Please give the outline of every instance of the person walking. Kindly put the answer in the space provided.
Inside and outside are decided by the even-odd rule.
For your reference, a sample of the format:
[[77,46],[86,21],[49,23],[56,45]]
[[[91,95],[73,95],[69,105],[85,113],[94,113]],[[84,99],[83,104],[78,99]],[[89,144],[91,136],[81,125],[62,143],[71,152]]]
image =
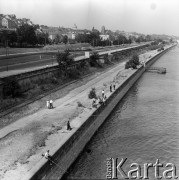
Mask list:
[[112,85],[110,85],[110,92],[112,92]]
[[106,98],[104,97],[106,97],[105,95],[102,99],[103,106],[104,105],[105,105]]
[[92,107],[97,108],[96,100],[97,99],[93,98],[92,105]]
[[51,98],[50,103],[50,109],[53,109],[53,100]]
[[71,125],[70,127],[70,122],[68,120],[67,125],[67,130],[72,130]]
[[113,88],[115,92],[115,84],[113,84]]

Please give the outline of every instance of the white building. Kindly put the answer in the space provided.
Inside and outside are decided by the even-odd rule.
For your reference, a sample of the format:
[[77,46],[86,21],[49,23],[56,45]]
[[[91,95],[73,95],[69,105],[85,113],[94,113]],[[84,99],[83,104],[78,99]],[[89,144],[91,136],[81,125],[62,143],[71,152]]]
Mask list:
[[109,35],[105,34],[107,35],[100,35],[100,37],[102,41],[109,40]]
[[8,20],[6,18],[2,18],[2,25],[3,27],[8,28]]

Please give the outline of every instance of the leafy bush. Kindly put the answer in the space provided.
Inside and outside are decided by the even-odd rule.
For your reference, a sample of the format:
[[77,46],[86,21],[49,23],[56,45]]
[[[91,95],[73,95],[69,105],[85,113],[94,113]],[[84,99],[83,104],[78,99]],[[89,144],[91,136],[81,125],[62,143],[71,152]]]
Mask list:
[[127,61],[125,65],[125,69],[134,68],[132,69],[137,69],[137,65],[139,65],[140,64],[139,57],[137,54],[135,54],[131,57],[133,58],[131,59],[128,61]]
[[71,69],[70,72],[69,70],[67,74],[70,79],[76,79],[80,77],[81,75],[79,70],[75,69]]
[[46,89],[44,85],[41,85],[40,88],[40,90],[45,91]]
[[51,83],[54,84],[58,84],[58,80],[54,77],[51,79]]
[[127,69],[131,68],[131,66],[128,60],[125,65],[125,69]]
[[96,52],[94,52],[90,57],[90,64],[93,68],[94,67],[99,65],[97,61],[98,59],[99,61],[99,57],[100,58],[98,53]]
[[132,61],[136,66],[140,64],[139,60],[139,56],[136,54],[135,53],[132,57],[131,61],[132,59]]
[[94,88],[92,88],[89,93],[88,96],[89,99],[91,99],[95,98],[96,100],[97,96],[96,93],[96,89]]
[[69,50],[67,50],[63,52],[57,52],[59,53],[55,56],[57,56],[57,60],[59,67],[60,71],[63,73],[67,73],[67,70],[68,66],[72,65],[74,61],[74,60],[70,55]]
[[6,78],[5,83],[4,81],[3,92],[4,97],[11,96],[14,98],[15,97],[19,97],[17,96],[21,95],[21,90],[20,86],[18,82],[14,77],[9,77],[11,78]]
[[86,68],[87,66],[87,62],[85,61],[81,61],[80,64],[80,68]]
[[105,54],[104,57],[104,61],[106,64],[110,64],[109,57],[108,59],[108,54]]

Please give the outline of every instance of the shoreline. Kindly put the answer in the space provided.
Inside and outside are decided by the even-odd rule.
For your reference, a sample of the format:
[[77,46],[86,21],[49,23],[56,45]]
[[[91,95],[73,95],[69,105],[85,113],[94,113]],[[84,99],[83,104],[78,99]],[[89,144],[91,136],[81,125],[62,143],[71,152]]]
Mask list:
[[[38,154],[39,156],[43,149],[44,150],[51,146],[55,149],[59,149],[59,142],[61,145],[70,137],[71,137],[74,132],[78,130],[78,128],[87,120],[85,119],[91,116],[91,115],[95,110],[94,108],[90,110],[91,106],[91,102],[88,98],[86,92],[88,92],[88,90],[87,89],[84,93],[82,90],[82,93],[77,95],[83,100],[79,101],[84,105],[85,108],[77,107],[77,103],[79,98],[75,99],[69,99],[69,103],[67,100],[67,105],[63,104],[59,103],[63,109],[66,105],[66,110],[70,110],[70,112],[76,112],[76,109],[78,113],[75,114],[71,120],[72,131],[66,131],[66,121],[62,122],[59,126],[58,122],[58,118],[60,119],[60,117],[56,117],[58,114],[59,116],[62,111],[58,106],[51,112],[49,112],[54,119],[55,119],[54,124],[55,127],[51,127],[51,131],[55,132],[53,133],[49,136],[47,141],[45,141],[45,148],[42,148],[44,147],[38,149]],[[125,72],[130,73],[128,74],[120,74],[119,79],[116,78],[117,75],[119,71],[115,70],[117,71],[112,75],[109,77],[105,77],[105,80],[100,80],[96,89],[99,95],[101,91],[101,90],[106,82],[106,79],[109,85],[114,79],[115,78],[117,84],[116,89],[124,82],[125,82],[127,78],[137,71],[135,70],[126,70]],[[30,168],[26,169],[27,167],[25,162],[24,167],[21,167],[20,162],[19,164],[17,163],[18,168],[16,168],[15,170],[6,171],[6,177],[7,179],[11,177],[11,179],[18,174],[16,174],[17,169],[20,170],[17,172],[25,173],[25,169],[27,172],[26,177],[30,177],[34,171],[35,170],[37,170],[37,167],[44,166],[45,162],[46,164],[46,159],[38,159],[39,163],[34,168],[34,170]],[[28,160],[28,165],[30,165],[30,161],[34,160],[34,165],[32,162],[32,168],[35,164],[35,158],[40,157],[38,156],[30,156]],[[108,86],[106,90],[108,98],[109,96],[110,98],[109,88],[108,84],[107,87]],[[50,154],[55,154],[56,150],[50,150]],[[43,117],[43,113],[41,116],[42,120],[43,119],[48,117],[46,116]],[[39,131],[39,127],[38,120],[36,126]],[[67,114],[69,113],[67,112],[66,116],[63,117],[68,120]],[[46,122],[49,126],[47,118],[45,122],[44,120],[44,125]],[[58,144],[58,148],[55,148],[56,143],[57,144]],[[149,57],[150,55],[148,54],[145,58]],[[75,96],[75,92],[71,94],[73,94],[73,96]],[[79,89],[83,88],[83,86],[78,88]],[[17,177],[18,180],[22,177]],[[57,110],[61,112],[57,113]],[[34,123],[32,118],[31,122],[33,122]],[[118,84],[117,80],[119,80]],[[90,86],[92,85],[94,84],[90,84]],[[64,99],[65,102],[65,98],[61,98]],[[55,115],[52,113],[56,113]],[[57,143],[57,139],[58,139],[58,143]],[[88,101],[87,103],[85,102]],[[63,108],[62,105],[64,106]],[[48,127],[47,125],[46,128]]]

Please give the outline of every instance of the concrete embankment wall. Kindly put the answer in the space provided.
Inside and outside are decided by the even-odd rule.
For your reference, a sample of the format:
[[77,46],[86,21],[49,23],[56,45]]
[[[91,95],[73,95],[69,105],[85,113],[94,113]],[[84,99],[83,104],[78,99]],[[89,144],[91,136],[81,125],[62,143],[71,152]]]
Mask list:
[[[37,179],[60,179],[65,173],[71,165],[73,163],[97,130],[111,113],[116,105],[117,105],[124,96],[133,85],[141,76],[144,72],[145,71],[144,67],[140,67],[138,70],[134,71],[134,73],[128,77],[114,93],[110,95],[110,96],[106,101],[105,105],[100,106],[78,129],[71,135],[69,137],[63,144],[61,147],[57,148],[53,155],[53,158],[58,165],[54,165],[52,169],[50,168],[50,164],[44,159],[40,162],[27,174],[26,179],[36,180]],[[159,58],[170,49],[170,48],[164,51],[163,51],[150,59],[146,64],[146,66],[150,66],[151,65]]]

